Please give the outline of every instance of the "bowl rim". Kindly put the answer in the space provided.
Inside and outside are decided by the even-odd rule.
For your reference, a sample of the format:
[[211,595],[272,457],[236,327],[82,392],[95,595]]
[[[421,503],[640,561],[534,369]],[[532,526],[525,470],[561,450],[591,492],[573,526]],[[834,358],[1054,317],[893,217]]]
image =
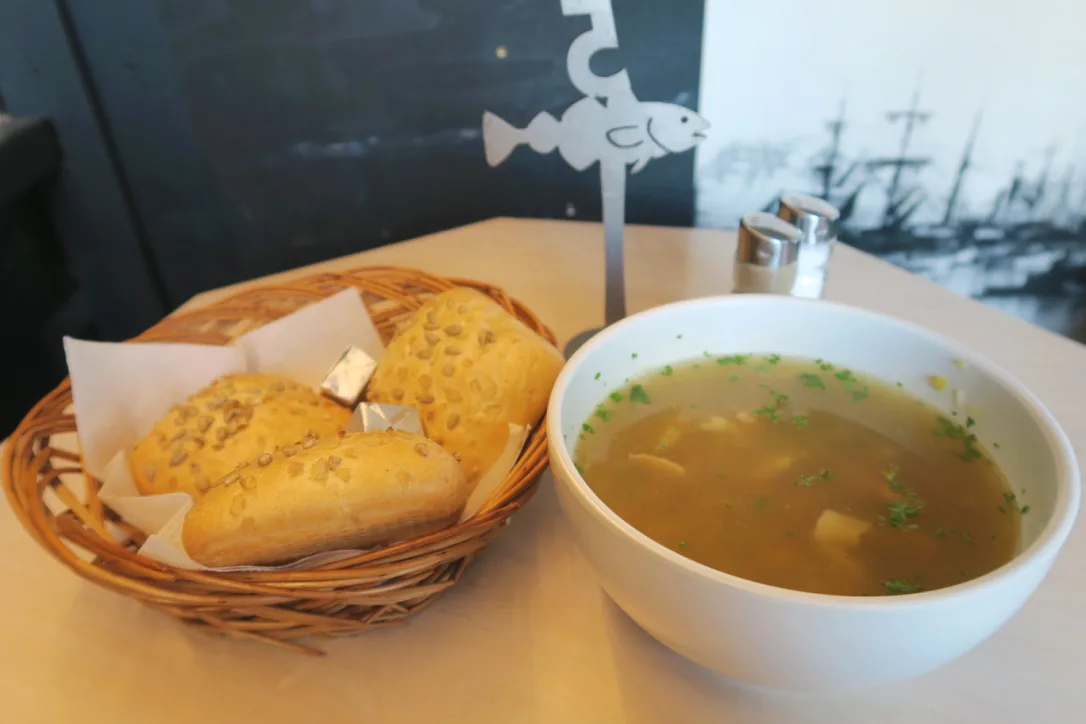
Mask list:
[[[672,302],[635,313],[602,330],[584,344],[567,362],[553,386],[547,413],[548,436],[552,451],[552,465],[557,464],[567,484],[596,517],[604,521],[611,530],[622,534],[650,553],[690,574],[755,595],[798,603],[838,608],[873,609],[910,609],[978,593],[998,585],[1013,574],[1059,552],[1073,527],[1080,504],[1080,471],[1072,445],[1057,419],[1031,391],[1002,367],[975,350],[918,324],[892,315],[834,301],[806,299],[782,295],[745,294],[711,296]],[[805,592],[753,581],[706,566],[669,549],[636,529],[611,510],[594,492],[576,469],[561,429],[561,412],[565,394],[573,377],[589,355],[606,344],[622,330],[652,318],[690,309],[768,305],[780,306],[812,304],[862,317],[921,336],[983,371],[1024,405],[1043,434],[1055,459],[1056,497],[1051,517],[1033,542],[1003,565],[979,577],[939,589],[906,595],[854,596]]]

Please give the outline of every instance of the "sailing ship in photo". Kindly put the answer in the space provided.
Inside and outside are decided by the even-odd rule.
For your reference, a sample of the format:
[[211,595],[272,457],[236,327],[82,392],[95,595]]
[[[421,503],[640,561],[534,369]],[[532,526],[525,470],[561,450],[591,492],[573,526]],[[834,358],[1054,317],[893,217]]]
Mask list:
[[[976,114],[948,189],[934,189],[924,183],[925,171],[934,164],[933,158],[913,152],[915,138],[933,119],[933,113],[922,109],[918,90],[906,109],[887,111],[886,122],[899,131],[896,147],[891,155],[848,160],[841,148],[847,120],[843,101],[837,117],[827,122],[830,144],[817,154],[810,167],[815,187],[808,190],[838,206],[842,212],[842,240],[964,295],[975,297],[1022,318],[1086,341],[1086,192],[1073,164],[1067,163],[1054,180],[1057,146],[1049,145],[1040,161],[1040,171],[1030,177],[1021,161],[994,198],[966,203],[977,137],[983,132],[983,114]],[[860,198],[868,206],[881,196],[881,211],[875,223],[860,224],[853,213]]]

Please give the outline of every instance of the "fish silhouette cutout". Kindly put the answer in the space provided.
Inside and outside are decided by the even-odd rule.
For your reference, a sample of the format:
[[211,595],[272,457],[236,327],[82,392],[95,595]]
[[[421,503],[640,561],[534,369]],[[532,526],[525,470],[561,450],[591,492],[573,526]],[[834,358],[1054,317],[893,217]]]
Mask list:
[[540,113],[524,128],[518,128],[489,111],[484,112],[482,125],[485,154],[489,166],[499,166],[519,145],[527,145],[538,153],[547,154],[556,150],[575,170],[582,171],[597,163],[615,162],[633,166],[630,172],[637,173],[652,159],[693,149],[702,139],[709,123],[696,112],[675,104],[652,102],[638,102],[631,94],[626,98],[614,99],[606,105],[591,97],[584,98],[568,108],[559,120],[547,112]]
[[[591,67],[591,58],[600,51],[619,47],[611,0],[560,0],[563,16],[587,16],[591,28],[577,36],[567,50],[566,67],[570,82],[584,97],[568,107],[559,120],[546,111],[538,114],[522,129],[486,110],[483,114],[482,132],[486,159],[490,167],[502,164],[519,145],[526,145],[542,155],[555,151],[578,172],[599,165],[605,256],[605,321],[609,325],[623,318],[626,314],[623,250],[626,187],[628,167],[636,174],[653,159],[689,150],[702,141],[709,122],[695,112],[674,104],[638,101],[633,92],[628,72],[624,69],[607,76],[597,76]],[[595,332],[591,330],[575,336],[566,350],[567,356]]]

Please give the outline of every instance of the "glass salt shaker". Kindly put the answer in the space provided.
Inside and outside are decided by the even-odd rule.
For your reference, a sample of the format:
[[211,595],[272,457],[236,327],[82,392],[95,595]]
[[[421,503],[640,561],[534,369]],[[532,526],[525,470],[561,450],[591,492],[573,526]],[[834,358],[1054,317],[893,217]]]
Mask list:
[[755,212],[743,216],[740,221],[737,250],[733,272],[733,293],[764,293],[790,295],[795,283],[797,273],[800,242],[802,235],[799,229],[774,215],[762,212]]
[[837,238],[840,213],[836,207],[817,197],[795,194],[787,194],[780,197],[778,216],[798,229],[802,233],[796,282],[792,292],[793,296],[816,299],[821,297],[826,277],[828,262]]

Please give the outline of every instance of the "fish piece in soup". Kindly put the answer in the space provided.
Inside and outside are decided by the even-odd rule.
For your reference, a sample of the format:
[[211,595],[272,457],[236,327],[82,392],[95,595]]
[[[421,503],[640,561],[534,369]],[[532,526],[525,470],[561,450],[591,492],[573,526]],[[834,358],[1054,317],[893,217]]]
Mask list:
[[628,457],[631,462],[652,473],[667,478],[675,478],[685,476],[686,470],[682,465],[657,455],[646,453],[631,453]]

